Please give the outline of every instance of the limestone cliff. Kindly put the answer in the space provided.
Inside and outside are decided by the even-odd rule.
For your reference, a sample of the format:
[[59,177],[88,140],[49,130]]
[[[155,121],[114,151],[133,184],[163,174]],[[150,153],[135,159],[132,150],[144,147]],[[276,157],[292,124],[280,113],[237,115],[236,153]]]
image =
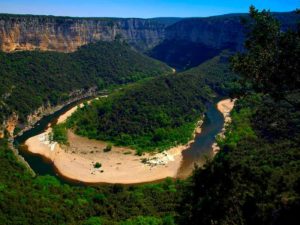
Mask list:
[[[83,99],[99,94],[99,93],[96,87],[91,87],[91,88],[87,90],[81,89],[76,90],[72,92],[69,94],[69,98],[65,101],[57,105],[51,105],[48,101],[48,103],[41,106],[33,112],[31,114],[27,115],[27,119],[25,124],[20,122],[18,114],[16,112],[12,112],[12,114],[0,124],[0,139],[4,137],[5,132],[6,130],[9,137],[14,137],[15,135],[14,131],[17,126],[19,129],[19,135],[23,133],[25,131],[31,128],[40,120],[45,116],[52,114],[57,111],[68,105]],[[105,93],[107,92],[102,92]]]
[[[245,26],[241,23],[241,19],[251,19],[245,14],[227,14],[229,15],[216,16],[204,18],[190,18],[181,20],[176,23],[166,27],[164,41],[162,42],[150,51],[148,55],[165,62],[171,66],[176,68],[179,70],[184,70],[198,65],[209,59],[210,59],[221,53],[224,49],[229,49],[233,51],[238,51],[243,50],[245,38]],[[274,16],[280,21],[282,30],[286,30],[291,28],[295,28],[300,20],[300,15],[293,13],[274,13]]]
[[49,50],[65,52],[70,52],[75,51],[78,47],[91,42],[95,42],[100,40],[105,41],[112,41],[119,37],[126,41],[138,50],[143,51],[153,47],[163,40],[165,36],[165,28],[168,24],[172,24],[171,20],[160,22],[160,20],[134,19],[84,18],[59,17],[47,16],[29,16],[7,15],[4,14],[0,16],[0,50],[8,52],[23,50]]
[[[161,44],[166,47],[166,42],[173,42],[178,41],[186,43],[195,43],[211,49],[219,49],[230,48],[236,50],[242,49],[244,39],[243,28],[240,22],[240,17],[244,17],[248,14],[233,14],[203,18],[191,18],[187,19],[177,18],[164,18],[144,19],[130,18],[126,19],[118,18],[85,18],[42,16],[22,15],[0,14],[0,50],[8,52],[23,50],[48,50],[66,52],[74,52],[78,47],[91,42],[101,41],[112,41],[118,38],[123,39],[136,49],[143,52],[150,50]],[[293,13],[275,13],[274,15],[280,20],[284,29],[295,25],[299,19],[299,14],[298,16]],[[198,46],[194,46],[190,49],[203,49]],[[169,46],[173,47],[173,43]]]

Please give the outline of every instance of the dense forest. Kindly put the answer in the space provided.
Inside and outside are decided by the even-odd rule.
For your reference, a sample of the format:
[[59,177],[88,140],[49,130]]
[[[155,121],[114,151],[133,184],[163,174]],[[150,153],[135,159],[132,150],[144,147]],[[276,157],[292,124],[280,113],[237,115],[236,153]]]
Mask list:
[[222,52],[217,56],[211,59],[206,61],[198,66],[181,73],[187,76],[192,75],[196,76],[200,76],[203,81],[212,89],[217,93],[222,96],[229,96],[241,91],[242,88],[240,82],[239,84],[240,78],[236,73],[234,73],[230,67],[230,59],[233,53],[227,50]]
[[71,186],[67,184],[61,184],[55,177],[49,176],[39,176],[32,178],[31,174],[17,161],[13,153],[8,147],[6,140],[2,139],[0,142],[0,167],[1,171],[0,176],[0,225],[64,224],[98,225],[100,224],[111,225],[120,224],[124,225],[143,224],[161,224],[170,225],[174,224],[174,217],[178,214],[175,210],[178,204],[178,200],[183,186],[182,182],[174,182],[171,180],[167,180],[162,183],[127,187],[120,185],[114,185],[93,187]]
[[[233,70],[242,77],[237,84],[225,86],[225,90],[232,86],[234,91],[240,84],[243,88],[233,92],[239,98],[232,114],[232,122],[226,129],[225,138],[217,138],[221,148],[220,152],[202,168],[197,168],[191,178],[184,181],[174,181],[167,179],[161,183],[136,186],[107,185],[94,187],[72,186],[60,183],[56,178],[49,176],[39,176],[32,178],[25,168],[17,162],[5,139],[0,140],[0,224],[108,224],[141,224],[161,225],[184,224],[192,225],[237,224],[255,225],[259,224],[282,225],[297,225],[299,220],[300,200],[300,112],[300,83],[299,71],[300,61],[300,30],[282,32],[278,23],[268,11],[258,12],[255,8],[251,8],[250,13],[251,21],[245,45],[247,51],[235,55],[231,61]],[[160,77],[136,84],[117,92],[106,100],[108,109],[106,109],[101,101],[82,108],[89,114],[106,112],[111,117],[123,105],[110,106],[109,102],[128,103],[128,107],[134,104],[130,100],[138,97],[132,93],[142,95],[138,98],[145,104],[157,95],[156,100],[168,99],[165,104],[181,102],[183,106],[178,108],[168,104],[169,109],[158,108],[165,114],[156,121],[171,118],[164,116],[177,110],[185,110],[185,106],[194,105],[195,98],[194,87],[187,81],[191,79],[203,96],[199,99],[206,101],[210,99],[214,87],[218,90],[221,84],[213,85],[201,78],[198,73],[185,76],[181,74]],[[178,93],[186,97],[184,101],[164,97]],[[196,112],[187,111],[187,113],[178,117],[193,119]],[[80,110],[77,116],[73,118],[75,122],[83,118]],[[146,86],[152,91],[166,89],[160,93],[147,92]],[[171,84],[175,84],[190,90],[179,90]],[[204,103],[198,103],[200,113]],[[201,70],[210,68],[209,62]],[[143,95],[143,91],[149,95]]]
[[171,73],[171,69],[166,65],[134,51],[127,44],[116,41],[111,43],[107,42],[99,42],[81,47],[75,52],[70,54],[54,52],[42,52],[38,51],[9,53],[0,52],[0,110],[1,118],[0,122],[13,112],[17,113],[21,122],[26,122],[26,116],[31,113],[39,107],[45,105],[56,105],[77,95],[85,92],[90,88],[96,88],[100,90],[116,85],[120,85],[137,81],[144,78]]
[[124,89],[113,94],[108,97],[93,101],[93,103],[78,110],[68,119],[67,123],[68,127],[73,128],[77,134],[94,139],[109,141],[117,145],[129,146],[135,149],[140,153],[144,151],[159,150],[163,150],[175,145],[187,143],[191,138],[194,129],[198,120],[200,120],[205,109],[205,103],[214,96],[212,92],[205,84],[199,76],[187,76],[178,74],[158,77],[151,80],[131,85]]
[[281,32],[279,24],[267,11],[258,12],[253,6],[250,11],[251,21],[250,27],[252,31],[248,34],[245,46],[248,51],[236,55],[232,60],[233,69],[244,78],[244,84],[252,83],[252,92],[248,89],[240,96],[232,115],[232,123],[227,129],[224,139],[218,139],[221,150],[213,160],[194,172],[190,185],[186,192],[182,209],[185,215],[181,220],[181,224],[283,224],[287,225],[298,224],[299,218],[298,213],[300,209],[300,123],[299,108],[300,91],[299,87],[300,45],[300,30]]
[[68,121],[68,127],[73,128],[77,134],[94,139],[109,141],[117,145],[129,146],[135,149],[140,153],[143,151],[164,150],[173,146],[187,143],[191,138],[197,123],[201,118],[205,110],[205,104],[209,103],[215,95],[223,95],[228,94],[240,85],[235,85],[238,78],[229,68],[229,62],[230,52],[225,52],[220,55],[193,69],[173,75],[156,77],[151,80],[132,85],[120,91],[118,91],[107,98],[96,101],[78,110]]

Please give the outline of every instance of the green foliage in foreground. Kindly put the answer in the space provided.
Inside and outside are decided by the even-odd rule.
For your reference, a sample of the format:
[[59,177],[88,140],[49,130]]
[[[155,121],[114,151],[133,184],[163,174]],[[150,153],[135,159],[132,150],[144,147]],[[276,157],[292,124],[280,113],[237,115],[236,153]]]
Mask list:
[[129,219],[125,221],[120,223],[120,225],[175,225],[173,217],[167,216],[163,218],[149,217],[138,216],[140,217],[132,218],[134,219]]
[[298,24],[298,29],[293,31],[282,32],[282,31],[279,21],[273,17],[269,11],[264,10],[260,12],[252,6],[250,12],[251,23],[248,24],[251,31],[247,35],[247,40],[245,44],[247,51],[237,54],[233,59],[233,69],[238,73],[251,82],[257,91],[270,94],[275,97],[281,97],[287,92],[299,89],[300,83],[300,43],[300,27]]
[[[207,163],[204,168],[198,169],[194,172],[190,186],[186,191],[186,195],[182,209],[184,216],[179,223],[184,224],[201,224],[205,225],[214,224],[250,224],[276,224],[296,225],[298,214],[300,207],[300,194],[299,190],[300,174],[300,146],[295,139],[285,136],[280,139],[273,139],[269,140],[259,134],[263,132],[262,125],[269,128],[268,125],[269,121],[276,122],[281,111],[285,111],[284,103],[276,105],[277,111],[268,120],[264,120],[255,113],[262,110],[264,104],[269,101],[268,97],[264,99],[257,105],[252,104],[250,109],[247,103],[254,102],[248,97],[242,101],[238,101],[237,106],[233,114],[233,120],[226,133],[226,137],[222,142],[221,150],[212,161]],[[273,126],[272,129],[275,134],[282,128]],[[300,122],[299,117],[297,123],[299,127]],[[300,132],[294,133],[299,136]]]
[[[231,149],[236,148],[240,140],[250,138],[255,140],[256,136],[255,132],[252,128],[251,123],[251,119],[254,113],[252,109],[254,103],[255,102],[259,99],[259,96],[252,96],[248,99],[247,97],[248,104],[252,106],[251,108],[244,105],[243,106],[243,107],[239,109],[239,105],[235,106],[236,110],[234,110],[231,114],[231,118],[234,122],[229,125],[226,129],[225,138],[219,137],[217,138],[217,142],[219,146],[223,149]],[[240,103],[243,100],[239,100]],[[248,103],[251,102],[252,104]]]
[[28,171],[21,165],[17,161],[11,150],[7,147],[7,140],[1,139],[0,144],[0,224],[12,225],[66,224],[102,224],[106,225],[129,224],[134,224],[138,221],[136,224],[145,224],[145,221],[159,221],[158,224],[167,225],[172,224],[173,218],[177,216],[176,208],[181,197],[182,182],[174,182],[170,179],[157,184],[134,186],[108,185],[95,187],[88,187],[72,186],[60,183],[55,177],[49,176],[38,176],[33,179]]
[[89,88],[94,87],[100,90],[108,88],[115,85],[121,85],[149,77],[171,73],[171,69],[166,65],[132,50],[128,45],[116,41],[114,42],[99,42],[87,45],[80,48],[74,53],[68,53],[29,51],[10,53],[6,53],[0,52],[0,122],[13,112],[17,113],[21,122],[26,122],[26,116],[34,111],[39,107],[45,105],[56,105],[65,101],[79,94],[84,94]]
[[162,76],[143,82],[132,85],[105,98],[100,99],[78,110],[68,119],[67,123],[69,127],[74,129],[77,134],[91,138],[108,141],[117,145],[128,146],[138,150],[139,154],[144,151],[163,150],[179,144],[186,144],[191,138],[197,122],[201,117],[205,110],[205,105],[212,97],[214,93],[203,81],[202,77],[197,74],[174,74],[176,75]]
[[65,124],[58,124],[52,127],[52,132],[48,135],[50,135],[50,140],[56,142],[60,143],[58,144],[68,145],[67,129]]
[[299,61],[300,31],[296,32],[289,31],[285,33],[281,32],[278,24],[267,11],[259,12],[252,6],[249,13],[252,19],[252,28],[246,43],[247,51],[235,57],[232,64],[236,72],[240,72],[244,79],[252,85],[258,93],[251,95],[247,94],[240,97],[232,115],[233,122],[227,129],[225,139],[219,141],[221,145],[221,150],[212,161],[207,163],[204,168],[197,169],[192,177],[190,186],[186,191],[183,207],[184,217],[180,219],[182,224],[201,224],[205,225],[218,224],[222,225],[235,224],[243,224],[252,225],[259,224],[282,225],[295,225],[299,223],[300,197],[300,116]]

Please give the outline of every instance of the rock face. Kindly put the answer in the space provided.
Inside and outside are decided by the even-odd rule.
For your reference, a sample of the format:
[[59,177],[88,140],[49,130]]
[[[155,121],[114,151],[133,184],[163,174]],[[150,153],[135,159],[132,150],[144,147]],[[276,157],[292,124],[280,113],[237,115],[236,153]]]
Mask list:
[[[246,30],[245,29],[241,22],[242,18],[249,19],[246,14],[230,14],[228,15],[218,16],[203,18],[196,18],[184,19],[167,27],[165,31],[165,37],[163,41],[149,52],[150,56],[165,62],[170,65],[180,70],[187,69],[196,66],[209,59],[219,54],[225,49],[229,49],[233,51],[238,51],[243,50]],[[286,30],[290,28],[295,28],[300,20],[300,15],[296,15],[295,13],[274,13],[274,16],[280,21],[282,30]]]
[[70,92],[69,99],[65,101],[58,105],[53,106],[49,103],[46,104],[41,106],[32,113],[31,114],[27,116],[26,124],[24,124],[20,123],[18,114],[14,111],[7,119],[3,121],[3,124],[0,124],[0,139],[4,137],[5,131],[6,130],[10,138],[15,136],[14,132],[16,127],[20,128],[20,133],[18,134],[21,134],[25,131],[30,129],[31,128],[40,120],[45,116],[52,114],[57,111],[70,104],[89,97],[95,96],[100,93],[98,91],[96,87],[91,87],[91,88],[87,90],[81,89],[76,90],[71,93]]
[[[197,18],[185,19],[178,22],[166,28],[166,40],[179,40],[192,42],[196,43],[200,43],[207,46],[217,49],[231,48],[233,50],[239,50],[243,49],[243,44],[245,37],[245,31],[244,26],[241,21],[244,19],[249,19],[247,14],[227,14],[229,15],[216,16],[204,18]],[[300,16],[294,13],[273,13],[274,17],[280,21],[283,30],[287,30],[289,28],[295,28],[300,19]]]
[[[123,39],[136,49],[144,52],[166,42],[182,41],[186,43],[195,43],[209,48],[218,49],[230,48],[237,50],[242,49],[244,38],[243,29],[239,19],[247,14],[231,14],[227,15],[203,18],[192,18],[188,19],[172,18],[138,19],[98,18],[78,18],[66,17],[19,15],[0,14],[0,50],[10,52],[21,50],[45,50],[67,52],[75,51],[78,47],[91,42],[95,42],[99,40],[106,41],[112,41],[116,39]],[[275,15],[283,24],[283,28],[295,25],[299,17],[292,13],[276,13]]]
[[235,14],[233,15],[220,16],[205,18],[195,18],[183,20],[167,28],[167,34],[165,39],[168,40],[186,41],[196,43],[200,43],[206,46],[209,46],[216,49],[233,48],[237,50],[241,49],[244,38],[244,33],[239,14]]
[[165,28],[168,24],[172,24],[173,19],[166,21],[141,19],[109,19],[101,18],[97,19],[89,18],[72,18],[64,17],[42,16],[28,16],[6,15],[0,15],[0,49],[7,52],[22,50],[48,50],[66,52],[70,52],[75,51],[78,47],[91,42],[95,42],[100,40],[105,41],[111,41],[120,38],[126,41],[138,50],[143,51],[153,47],[162,41],[165,36]]

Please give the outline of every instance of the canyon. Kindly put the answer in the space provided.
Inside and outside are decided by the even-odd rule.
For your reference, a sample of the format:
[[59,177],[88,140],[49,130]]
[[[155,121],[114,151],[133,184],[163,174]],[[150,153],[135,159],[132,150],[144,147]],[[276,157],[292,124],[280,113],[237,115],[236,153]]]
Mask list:
[[[166,63],[180,71],[186,69],[196,66],[209,59],[219,54],[225,49],[229,49],[233,51],[239,51],[243,50],[243,44],[245,37],[243,27],[241,21],[242,17],[247,18],[247,14],[232,14],[202,18],[156,18],[150,19],[128,18],[82,18],[24,15],[0,14],[0,51],[7,52],[34,50],[63,52],[67,53],[76,51],[80,46],[99,41],[106,41],[111,42],[115,40],[120,40],[127,43],[136,50]],[[282,30],[295,27],[300,16],[291,12],[289,13],[274,13],[275,17],[282,23]],[[34,124],[40,117],[53,111],[53,107],[48,107],[45,105],[37,109],[33,114],[28,116],[27,120],[30,125]],[[0,127],[7,127],[12,137],[14,128],[18,121],[17,114],[13,114]],[[0,136],[3,136],[2,128]]]
[[[7,52],[26,50],[58,51],[63,52],[72,52],[81,46],[92,42],[103,41],[113,41],[117,39],[123,40],[139,51],[146,52],[156,47],[158,50],[160,45],[165,46],[165,42],[176,41],[186,42],[190,44],[200,44],[208,48],[220,50],[228,48],[239,50],[243,48],[244,35],[240,17],[246,17],[246,14],[230,14],[226,15],[202,18],[156,18],[150,19],[128,18],[81,18],[46,16],[22,15],[0,14],[0,50]],[[282,23],[283,30],[287,27],[296,26],[296,22],[299,15],[292,13],[276,13],[274,14]],[[164,49],[165,58],[169,54],[168,49]]]

